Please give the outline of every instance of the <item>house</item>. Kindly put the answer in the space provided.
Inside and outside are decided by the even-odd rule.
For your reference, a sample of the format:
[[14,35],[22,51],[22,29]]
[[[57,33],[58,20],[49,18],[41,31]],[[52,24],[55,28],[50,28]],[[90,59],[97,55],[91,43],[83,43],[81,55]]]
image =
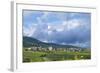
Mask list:
[[31,47],[32,52],[33,51],[37,51],[39,49],[36,47]]
[[31,48],[28,48],[28,50],[31,50]]
[[51,51],[54,49],[52,47],[48,47],[48,50]]

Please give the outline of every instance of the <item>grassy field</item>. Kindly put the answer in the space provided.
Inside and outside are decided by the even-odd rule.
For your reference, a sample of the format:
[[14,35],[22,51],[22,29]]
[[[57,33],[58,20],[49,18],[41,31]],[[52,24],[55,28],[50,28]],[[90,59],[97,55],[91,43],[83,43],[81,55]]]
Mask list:
[[37,51],[35,52],[31,51],[27,51],[23,50],[23,62],[38,62],[51,61],[59,61],[72,60],[80,60],[85,59],[83,60],[87,59],[91,59],[91,53],[89,52],[73,52],[59,51],[45,51],[47,52],[40,51],[42,52]]

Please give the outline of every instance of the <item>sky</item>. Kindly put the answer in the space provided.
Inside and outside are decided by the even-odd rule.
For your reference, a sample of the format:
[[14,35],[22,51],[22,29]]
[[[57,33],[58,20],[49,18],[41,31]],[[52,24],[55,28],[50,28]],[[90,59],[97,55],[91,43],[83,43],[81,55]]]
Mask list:
[[23,10],[23,36],[26,36],[35,38],[43,42],[52,43],[54,43],[66,45],[66,44],[68,45],[72,45],[82,47],[90,48],[91,46],[91,15],[90,13],[76,12],[62,12],[46,11],[41,11],[27,10]]

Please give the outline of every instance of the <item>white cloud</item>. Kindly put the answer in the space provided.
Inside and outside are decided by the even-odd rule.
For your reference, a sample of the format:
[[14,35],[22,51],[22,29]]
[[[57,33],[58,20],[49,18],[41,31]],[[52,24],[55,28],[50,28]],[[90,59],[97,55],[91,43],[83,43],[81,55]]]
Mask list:
[[48,30],[48,35],[50,35],[54,32],[51,30],[52,31]]
[[48,43],[48,40],[43,40],[43,42]]
[[38,24],[32,24],[31,26],[27,27],[24,26],[23,29],[24,36],[32,36],[34,33],[36,29],[36,25]]
[[43,14],[41,18],[47,19],[47,16],[51,13],[49,12],[43,12]]
[[49,22],[48,27],[48,29],[51,34],[52,29],[53,30],[56,30],[58,32],[69,31],[77,28],[83,25],[83,22],[78,19],[71,19],[73,20],[66,21],[62,21],[62,23],[60,24],[55,24],[51,23],[51,25]]
[[48,25],[48,30],[52,29],[52,26]]
[[65,29],[60,28],[56,30],[59,32],[61,32]]
[[89,42],[85,41],[87,42],[83,42],[79,43],[81,42],[77,42],[75,43],[69,45],[72,45],[82,47],[86,47],[91,48],[91,43],[88,41]]
[[82,21],[81,23],[79,19],[72,19],[74,20],[69,20],[67,26],[68,31],[69,30],[77,28],[83,25]]
[[29,16],[34,12],[32,11],[27,10],[26,12],[26,10],[22,13],[25,13],[23,15],[27,17],[28,16]]

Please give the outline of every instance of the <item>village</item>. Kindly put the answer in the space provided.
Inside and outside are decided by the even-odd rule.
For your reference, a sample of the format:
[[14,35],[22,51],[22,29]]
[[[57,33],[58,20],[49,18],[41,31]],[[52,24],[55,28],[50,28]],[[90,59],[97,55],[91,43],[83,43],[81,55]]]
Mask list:
[[40,46],[41,47],[34,47],[36,46],[28,48],[26,49],[29,50],[30,50],[34,52],[39,51],[46,51],[44,52],[49,51],[60,51],[73,52],[81,52],[82,49],[78,48],[55,48],[51,46],[46,48],[44,48]]

